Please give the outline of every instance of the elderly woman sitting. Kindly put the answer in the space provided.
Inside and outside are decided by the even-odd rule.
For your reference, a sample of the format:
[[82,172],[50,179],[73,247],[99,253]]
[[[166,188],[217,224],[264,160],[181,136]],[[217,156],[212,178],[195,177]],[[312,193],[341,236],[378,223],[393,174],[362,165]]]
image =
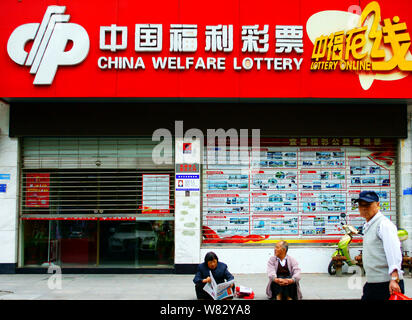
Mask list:
[[302,299],[302,296],[299,283],[300,277],[300,269],[296,260],[287,254],[288,248],[288,243],[285,241],[279,241],[275,247],[275,256],[273,256],[269,259],[267,267],[267,274],[269,278],[269,282],[266,289],[266,293],[269,299],[283,300],[295,300]]
[[209,252],[205,255],[204,262],[198,265],[197,271],[193,280],[195,284],[195,288],[196,294],[198,299],[213,299],[210,295],[203,290],[204,286],[211,281],[210,275],[210,271],[217,284],[227,281],[234,280],[234,276],[230,273],[226,264],[222,262],[218,261],[217,255],[213,252]]

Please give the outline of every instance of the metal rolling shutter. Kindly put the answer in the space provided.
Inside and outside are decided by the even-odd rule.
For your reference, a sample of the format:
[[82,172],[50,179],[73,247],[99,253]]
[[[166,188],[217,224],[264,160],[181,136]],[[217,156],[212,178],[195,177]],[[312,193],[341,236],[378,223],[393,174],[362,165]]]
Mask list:
[[[29,137],[22,140],[21,201],[20,211],[23,218],[67,218],[78,219],[87,218],[94,219],[98,216],[102,219],[146,219],[150,217],[172,217],[174,212],[174,165],[156,165],[152,159],[152,151],[156,143],[149,138],[108,138],[104,137],[92,138],[53,138],[33,138]],[[173,153],[169,155],[174,159]]]

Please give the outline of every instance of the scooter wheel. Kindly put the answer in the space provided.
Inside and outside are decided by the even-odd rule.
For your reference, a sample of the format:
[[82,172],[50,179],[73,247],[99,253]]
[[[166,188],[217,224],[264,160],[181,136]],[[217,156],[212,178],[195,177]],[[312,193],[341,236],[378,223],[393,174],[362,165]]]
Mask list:
[[330,275],[334,275],[336,274],[336,270],[334,265],[334,261],[332,260],[331,260],[328,267],[328,272]]

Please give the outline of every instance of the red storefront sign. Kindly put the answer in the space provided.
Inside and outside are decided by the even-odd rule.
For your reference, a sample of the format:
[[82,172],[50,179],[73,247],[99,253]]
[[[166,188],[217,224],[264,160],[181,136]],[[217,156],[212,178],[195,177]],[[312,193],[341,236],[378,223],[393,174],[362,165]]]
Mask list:
[[325,0],[309,1],[226,1],[210,0],[206,1],[172,0],[156,2],[123,0],[91,1],[70,0],[54,1],[1,1],[0,6],[0,66],[5,77],[0,78],[0,97],[158,97],[267,98],[411,98],[411,86],[412,56],[410,52],[410,32],[412,24],[412,3],[408,0],[356,1],[343,0],[333,2]]
[[49,208],[50,192],[50,173],[27,173],[26,176],[26,208]]

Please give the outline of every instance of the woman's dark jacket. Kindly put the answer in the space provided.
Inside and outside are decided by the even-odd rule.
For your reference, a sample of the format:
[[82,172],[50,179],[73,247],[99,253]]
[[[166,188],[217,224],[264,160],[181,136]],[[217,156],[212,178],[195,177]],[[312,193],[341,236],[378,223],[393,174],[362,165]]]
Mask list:
[[226,264],[222,262],[218,262],[216,269],[213,270],[209,269],[206,262],[202,262],[204,263],[199,264],[197,268],[197,271],[193,280],[195,284],[201,283],[203,279],[205,279],[210,276],[209,272],[212,271],[213,278],[214,278],[217,284],[222,283],[226,280],[229,281],[234,279],[233,275],[229,272]]

